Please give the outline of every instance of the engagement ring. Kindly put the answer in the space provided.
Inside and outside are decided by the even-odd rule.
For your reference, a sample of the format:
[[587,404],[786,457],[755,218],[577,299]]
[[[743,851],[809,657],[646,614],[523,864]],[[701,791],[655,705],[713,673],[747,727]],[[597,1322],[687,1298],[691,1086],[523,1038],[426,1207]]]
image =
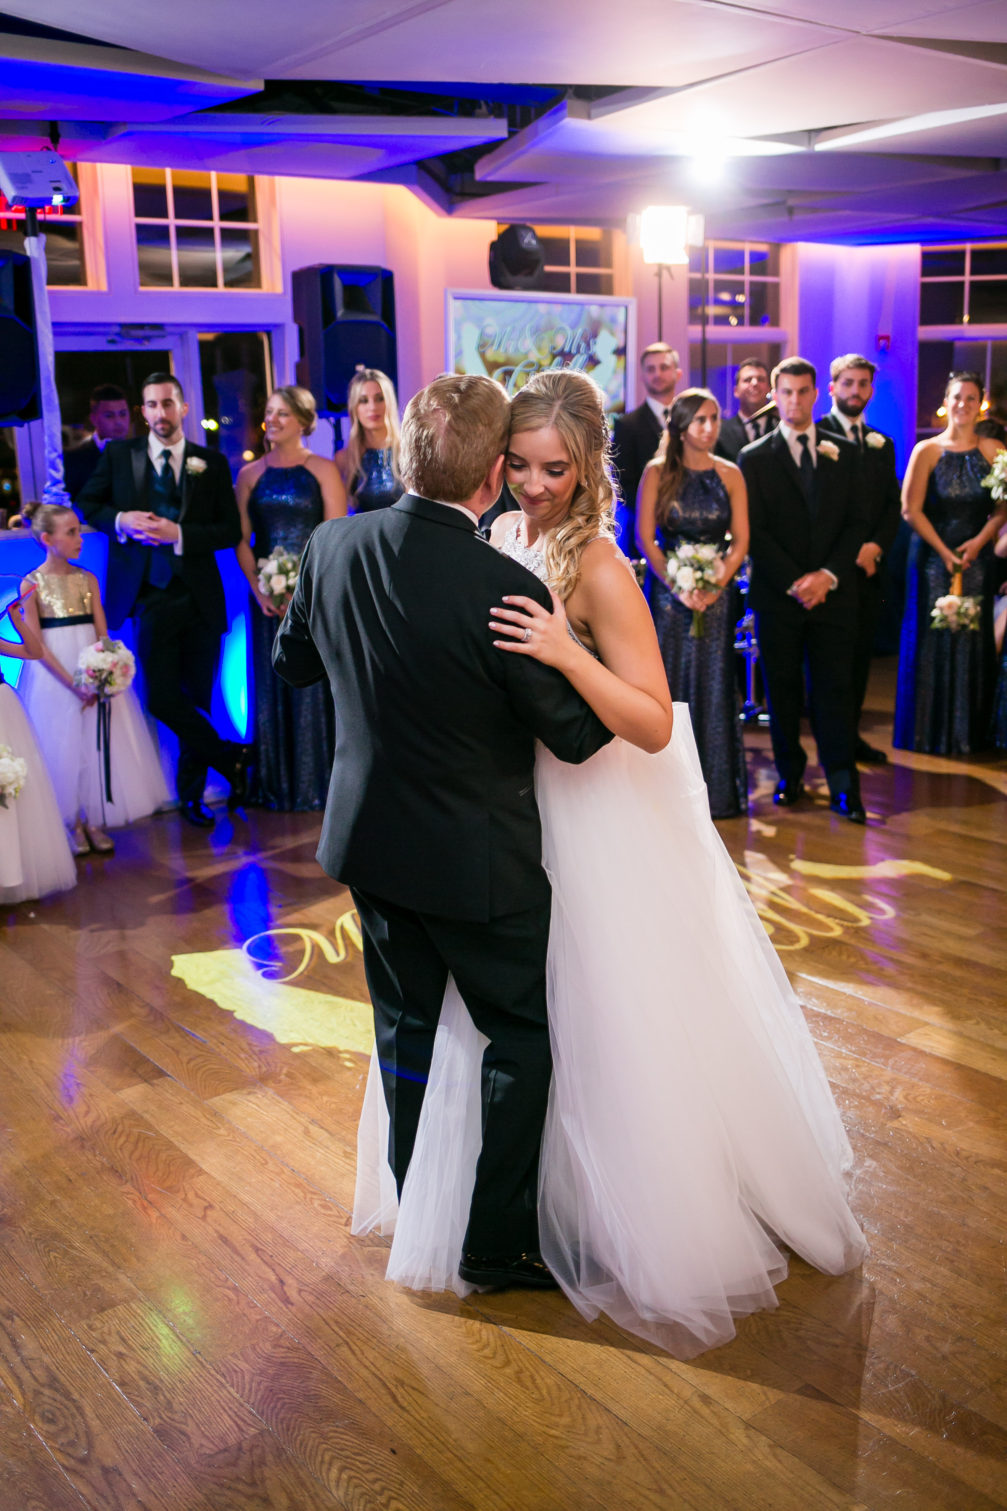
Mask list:
[[522,637],[522,642],[526,643],[531,640],[532,632],[530,628],[526,628],[523,633]]

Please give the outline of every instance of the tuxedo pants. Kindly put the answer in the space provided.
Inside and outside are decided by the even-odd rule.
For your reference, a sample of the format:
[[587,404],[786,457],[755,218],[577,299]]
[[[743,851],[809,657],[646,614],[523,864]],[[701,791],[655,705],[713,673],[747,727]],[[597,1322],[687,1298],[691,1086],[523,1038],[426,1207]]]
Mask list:
[[778,613],[759,612],[756,628],[768,705],[774,759],[781,781],[800,782],[807,760],[800,738],[800,722],[805,700],[805,682],[811,726],[831,793],[858,791],[854,752],[853,694],[857,620],[853,614],[841,622],[816,620],[812,611],[802,621],[785,612]]
[[551,1077],[551,1058],[546,1005],[546,959],[549,925],[549,901],[527,911],[480,922],[447,919],[401,907],[371,893],[351,888],[362,928],[365,971],[375,1013],[376,1040],[389,1119],[389,1160],[400,1194],[412,1154],[448,975],[453,976],[477,1029],[490,1040],[482,1060],[482,1149],[478,1162],[465,1249],[478,1256],[508,1257],[538,1248],[537,1201],[539,1157]]
[[175,580],[165,589],[148,588],[139,598],[136,609],[137,649],[144,674],[147,706],[151,714],[175,733],[181,743],[176,780],[179,799],[183,802],[202,800],[209,767],[226,775],[235,760],[230,744],[219,736],[208,718],[220,649],[220,636],[202,620],[193,596],[183,584]]
[[857,732],[866,695],[872,657],[883,604],[882,572],[876,571],[874,576],[869,578],[858,569],[858,613],[857,632],[854,659],[854,731]]

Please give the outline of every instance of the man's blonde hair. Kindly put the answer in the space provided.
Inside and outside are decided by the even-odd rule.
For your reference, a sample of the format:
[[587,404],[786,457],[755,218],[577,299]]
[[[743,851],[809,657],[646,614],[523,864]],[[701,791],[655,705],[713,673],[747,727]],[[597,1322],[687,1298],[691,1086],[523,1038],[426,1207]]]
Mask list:
[[411,398],[403,417],[400,441],[399,467],[404,484],[410,492],[429,499],[452,503],[465,503],[478,491],[499,456],[505,451],[509,425],[509,402],[502,386],[490,378],[472,375],[441,375]]

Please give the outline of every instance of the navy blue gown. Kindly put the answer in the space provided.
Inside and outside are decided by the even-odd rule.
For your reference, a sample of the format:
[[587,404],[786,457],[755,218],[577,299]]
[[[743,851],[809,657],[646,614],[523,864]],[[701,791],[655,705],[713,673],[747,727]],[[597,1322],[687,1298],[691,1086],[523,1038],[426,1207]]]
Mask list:
[[[901,634],[893,744],[898,748],[939,755],[969,754],[987,747],[995,676],[995,653],[992,605],[992,545],[988,545],[963,575],[962,592],[983,599],[982,621],[978,631],[933,630],[930,625],[930,613],[937,599],[950,592],[950,577],[938,554],[919,536],[914,534],[908,557],[905,607]],[[978,447],[966,452],[944,451],[930,476],[923,511],[945,544],[953,549],[980,532],[993,509],[990,493],[980,485],[991,467]]]
[[[272,645],[281,619],[267,616],[252,602],[252,656],[255,690],[257,767],[252,800],[269,808],[286,811],[307,811],[324,809],[334,749],[334,713],[330,689],[326,681],[301,689],[294,688],[277,675],[272,666]],[[252,489],[247,508],[253,532],[253,553],[257,561],[279,548],[299,558],[314,528],[323,520],[323,502],[318,482],[308,468],[299,464],[292,467],[266,467]]]
[[396,480],[392,467],[392,449],[388,447],[383,449],[369,448],[363,452],[359,469],[355,475],[350,489],[352,509],[355,514],[391,506],[403,493],[402,485]]
[[[705,612],[705,633],[700,639],[691,638],[692,611],[682,604],[665,582],[652,579],[651,608],[673,700],[688,703],[713,818],[730,818],[747,812],[747,783],[744,751],[739,720],[735,674],[733,593],[724,591]],[[717,544],[723,551],[731,520],[730,499],[716,468],[685,472],[680,498],[657,535],[659,547],[665,554],[684,542]]]

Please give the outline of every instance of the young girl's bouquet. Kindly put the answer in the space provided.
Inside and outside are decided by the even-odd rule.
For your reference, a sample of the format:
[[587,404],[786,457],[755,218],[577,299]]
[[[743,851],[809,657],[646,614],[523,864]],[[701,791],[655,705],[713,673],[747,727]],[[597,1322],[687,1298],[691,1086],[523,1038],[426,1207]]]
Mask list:
[[296,586],[299,570],[299,558],[277,549],[267,558],[259,559],[257,563],[259,569],[257,579],[260,592],[278,609],[284,609],[288,604]]
[[74,674],[74,686],[95,694],[101,700],[109,699],[130,687],[135,675],[135,659],[132,652],[120,641],[106,637],[81,651]]
[[21,791],[27,776],[27,764],[24,758],[16,757],[9,746],[0,743],[0,808],[6,808],[17,798]]
[[[717,544],[683,542],[667,556],[667,581],[674,592],[711,591],[719,587],[716,570],[721,554]],[[704,612],[693,610],[690,637],[701,638],[705,633],[705,617]]]

